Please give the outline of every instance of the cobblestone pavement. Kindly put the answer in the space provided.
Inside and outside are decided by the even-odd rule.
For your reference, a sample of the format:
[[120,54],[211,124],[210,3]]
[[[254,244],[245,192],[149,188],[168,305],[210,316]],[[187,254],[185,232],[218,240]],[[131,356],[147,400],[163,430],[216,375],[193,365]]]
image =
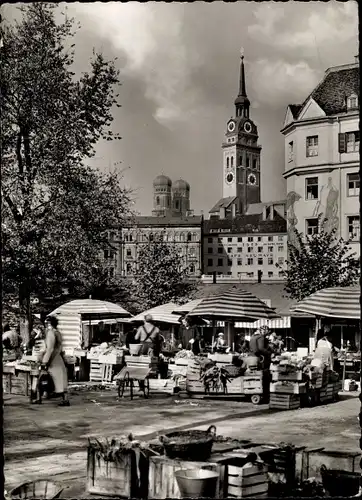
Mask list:
[[4,395],[5,482],[7,490],[24,481],[46,476],[50,476],[64,484],[63,498],[85,497],[86,449],[88,436],[115,436],[132,432],[134,436],[153,437],[168,430],[191,428],[204,428],[214,423],[217,427],[218,434],[269,443],[285,441],[308,446],[323,446],[333,449],[358,450],[359,427],[357,417],[359,410],[359,400],[349,394],[336,403],[315,408],[281,412],[270,411],[266,405],[256,407],[247,402],[199,400],[158,396],[145,400],[140,397],[132,401],[126,399],[118,400],[114,391],[98,391],[73,394],[70,407],[58,407],[55,400],[46,401],[41,405],[30,405],[25,397]]

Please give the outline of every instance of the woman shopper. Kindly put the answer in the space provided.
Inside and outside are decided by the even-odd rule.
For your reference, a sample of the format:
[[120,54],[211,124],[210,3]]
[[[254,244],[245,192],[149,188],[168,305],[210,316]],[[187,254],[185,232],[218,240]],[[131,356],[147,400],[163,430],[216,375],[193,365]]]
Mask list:
[[62,350],[62,340],[61,335],[58,329],[58,319],[54,316],[48,316],[46,319],[46,349],[43,356],[41,368],[50,374],[54,383],[54,393],[57,394],[62,395],[62,400],[59,406],[70,406],[68,395],[68,382],[67,371],[64,360]]

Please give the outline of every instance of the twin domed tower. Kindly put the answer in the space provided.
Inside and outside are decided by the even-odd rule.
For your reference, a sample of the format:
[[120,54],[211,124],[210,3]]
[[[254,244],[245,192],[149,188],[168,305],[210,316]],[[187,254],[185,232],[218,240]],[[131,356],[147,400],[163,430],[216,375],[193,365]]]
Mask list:
[[154,208],[152,212],[153,216],[161,217],[164,216],[181,217],[191,215],[190,204],[190,185],[185,181],[181,179],[174,182],[168,177],[164,175],[160,175],[153,181],[154,201]]

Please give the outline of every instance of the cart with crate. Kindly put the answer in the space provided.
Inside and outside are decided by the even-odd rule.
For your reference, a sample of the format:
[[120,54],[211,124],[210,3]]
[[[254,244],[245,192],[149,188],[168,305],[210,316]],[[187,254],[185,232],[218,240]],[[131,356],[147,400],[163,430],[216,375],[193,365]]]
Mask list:
[[235,366],[230,364],[230,357],[228,360],[216,361],[216,366],[221,367],[228,372],[230,376],[222,380],[216,379],[212,382],[204,382],[202,378],[202,371],[201,366],[198,361],[194,359],[190,359],[188,363],[186,378],[186,390],[191,398],[233,398],[237,399],[246,397],[251,399],[252,403],[256,405],[262,403],[263,389],[263,371],[257,371],[242,375],[235,373],[239,370]]

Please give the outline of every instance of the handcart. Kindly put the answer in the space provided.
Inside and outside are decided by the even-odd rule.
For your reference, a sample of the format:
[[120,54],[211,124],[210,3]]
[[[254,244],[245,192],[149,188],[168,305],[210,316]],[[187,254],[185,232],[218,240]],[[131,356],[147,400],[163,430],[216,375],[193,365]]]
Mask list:
[[149,376],[152,370],[147,366],[125,366],[114,378],[118,385],[118,396],[123,397],[124,392],[126,388],[130,388],[130,397],[132,401],[133,399],[135,386],[135,382],[138,382],[139,391],[143,392],[144,397],[148,399],[150,390],[149,387]]

